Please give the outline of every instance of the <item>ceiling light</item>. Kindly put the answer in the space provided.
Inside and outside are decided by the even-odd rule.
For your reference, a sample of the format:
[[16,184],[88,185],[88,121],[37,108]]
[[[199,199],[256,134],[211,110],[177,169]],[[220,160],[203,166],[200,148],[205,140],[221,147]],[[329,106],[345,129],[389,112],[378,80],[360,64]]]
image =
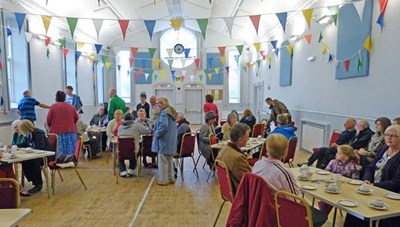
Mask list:
[[333,22],[332,17],[329,15],[325,15],[315,20],[316,23],[321,24],[329,24]]

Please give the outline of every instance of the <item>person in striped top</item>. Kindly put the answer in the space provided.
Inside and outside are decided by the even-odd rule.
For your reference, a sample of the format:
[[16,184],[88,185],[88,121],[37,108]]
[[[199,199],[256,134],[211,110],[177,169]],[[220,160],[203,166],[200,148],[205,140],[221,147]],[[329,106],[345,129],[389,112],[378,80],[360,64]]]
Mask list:
[[17,112],[21,117],[20,119],[22,120],[27,119],[25,120],[30,120],[33,124],[35,120],[36,122],[36,118],[35,107],[36,105],[40,107],[48,109],[49,108],[51,108],[48,105],[41,103],[35,99],[31,97],[31,93],[28,89],[23,92],[23,96],[25,96],[20,100],[18,104],[18,108]]

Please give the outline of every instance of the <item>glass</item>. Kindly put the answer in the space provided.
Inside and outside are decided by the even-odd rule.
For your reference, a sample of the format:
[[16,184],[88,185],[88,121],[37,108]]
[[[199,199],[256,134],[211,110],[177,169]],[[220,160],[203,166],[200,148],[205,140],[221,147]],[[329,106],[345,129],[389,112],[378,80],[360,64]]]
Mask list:
[[399,138],[399,136],[398,135],[388,134],[384,134],[385,137],[394,138]]

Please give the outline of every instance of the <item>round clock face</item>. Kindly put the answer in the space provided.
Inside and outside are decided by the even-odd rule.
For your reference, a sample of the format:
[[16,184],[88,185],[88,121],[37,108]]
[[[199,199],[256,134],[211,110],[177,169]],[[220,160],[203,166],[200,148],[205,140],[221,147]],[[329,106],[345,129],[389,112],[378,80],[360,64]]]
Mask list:
[[176,54],[180,54],[183,53],[184,49],[184,46],[181,44],[176,44],[174,47],[174,51]]

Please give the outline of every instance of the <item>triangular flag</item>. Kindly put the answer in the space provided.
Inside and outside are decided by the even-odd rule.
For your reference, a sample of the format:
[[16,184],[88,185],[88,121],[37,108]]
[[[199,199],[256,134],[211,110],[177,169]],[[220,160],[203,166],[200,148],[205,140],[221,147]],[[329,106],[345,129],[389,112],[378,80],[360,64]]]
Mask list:
[[97,39],[99,38],[100,31],[103,23],[103,19],[92,19],[92,21],[96,31]]
[[229,71],[230,66],[226,66],[225,69],[228,73]]
[[209,58],[207,58],[208,66],[208,68],[212,68],[213,66],[213,58],[211,57]]
[[171,74],[173,82],[174,81],[176,81],[175,71],[176,72],[175,70],[171,70]]
[[358,2],[353,2],[353,5],[356,9],[358,13],[360,20],[362,21],[365,4],[365,1],[356,1]]
[[147,29],[150,39],[150,41],[152,41],[152,37],[156,22],[156,20],[144,20],[145,25]]
[[148,49],[150,56],[151,60],[153,58],[156,50],[156,48],[148,48]]
[[134,62],[134,58],[129,58],[130,69],[131,68],[132,68]]
[[187,59],[189,55],[191,49],[189,48],[184,48],[184,54]]
[[337,25],[338,14],[334,14],[336,15],[331,15],[332,18],[335,24],[336,27]]
[[244,45],[237,45],[236,47],[239,53],[239,55],[241,55],[243,50]]
[[323,54],[327,54],[326,53],[328,49],[328,45],[324,43],[323,45],[322,52]]
[[218,47],[218,48],[220,55],[220,56],[224,56],[225,55],[225,51],[226,47],[224,46],[220,46],[222,47]]
[[122,65],[117,65],[118,72],[119,70],[120,72],[121,66]]
[[318,42],[320,43],[322,41],[323,37],[322,32],[320,32]]
[[131,48],[132,57],[134,58],[136,55],[138,51],[138,48],[136,47],[131,47],[130,50]]
[[75,59],[77,62],[82,53],[81,51],[75,51]]
[[363,64],[361,58],[358,58],[357,67],[357,71],[359,72]]
[[18,25],[19,30],[19,34],[21,33],[22,27],[25,20],[26,14],[24,13],[15,13],[15,17]]
[[259,67],[261,63],[261,59],[257,59],[257,61],[256,62],[258,67]]
[[203,76],[205,75],[200,74],[199,76],[199,80],[202,81],[203,81]]
[[348,72],[350,63],[350,60],[345,60],[344,63],[344,67],[347,72]]
[[226,60],[226,56],[221,56],[220,58],[222,66],[223,65],[225,65]]
[[258,35],[259,22],[260,22],[261,15],[253,15],[248,17],[250,18],[250,19],[256,31],[257,35]]
[[282,12],[284,13],[278,13],[275,15],[279,18],[278,19],[280,22],[283,29],[284,34],[285,32],[287,17],[287,12]]
[[118,22],[120,26],[122,32],[123,38],[124,42],[125,40],[125,39],[127,28],[129,24],[129,20],[118,20]]
[[154,67],[155,69],[159,69],[160,67],[160,59],[154,59],[153,61]]
[[383,32],[383,28],[384,24],[383,15],[381,12],[378,18],[376,23],[380,25],[381,29],[381,32]]
[[272,61],[272,57],[270,56],[268,56],[267,59],[270,64]]
[[63,53],[64,59],[65,59],[69,51],[69,49],[67,48],[63,48]]
[[33,34],[28,32],[25,32],[25,37],[27,42],[29,43],[32,38]]
[[186,70],[182,70],[181,72],[182,76],[185,76],[187,71]]
[[193,75],[197,75],[198,71],[199,70],[195,69],[192,71]]
[[242,69],[246,74],[247,72],[247,67],[245,66],[243,66]]
[[280,48],[276,48],[274,52],[275,52],[276,57],[280,56],[279,55]]
[[168,64],[170,67],[171,69],[173,62],[173,60],[172,59],[168,59]]
[[74,32],[76,28],[78,20],[78,18],[73,18],[67,17],[66,19],[70,30],[72,39],[73,39],[74,35]]
[[49,58],[50,54],[50,52],[49,48],[47,48],[46,53],[47,58]]
[[46,34],[47,34],[52,18],[51,16],[41,16],[43,23],[43,24],[45,28]]
[[379,0],[380,10],[380,11],[382,15],[383,16],[384,16],[386,9],[388,1],[389,0]]
[[220,69],[221,68],[214,68],[215,73],[218,74]]
[[250,69],[248,68],[252,67],[252,63],[248,62],[249,63],[246,63],[247,68]]
[[99,54],[101,50],[102,46],[101,44],[94,44],[96,50],[96,54]]
[[201,59],[197,58],[194,60],[197,68],[198,69],[200,65],[200,60]]
[[309,45],[310,44],[312,40],[312,34],[306,34],[308,35],[304,35],[304,37],[307,41]]
[[11,29],[7,27],[6,30],[7,34],[7,38],[8,37],[12,35],[12,33]]
[[330,53],[329,56],[328,63],[332,62],[333,61],[333,57]]
[[171,26],[173,27],[175,31],[178,31],[180,28],[183,21],[183,19],[181,18],[174,18],[176,19],[171,19],[170,22]]
[[106,55],[101,55],[102,61],[103,63],[107,61],[108,60],[108,56]]
[[86,43],[80,42],[76,42],[77,48],[78,50],[82,50],[82,49],[85,44]]
[[161,69],[160,72],[162,76],[165,76],[166,74],[164,69]]
[[46,36],[46,39],[44,40],[45,42],[45,46],[48,46],[49,45],[51,41],[51,37]]
[[293,49],[292,45],[288,44],[290,45],[286,45],[286,48],[288,52],[292,57],[293,55]]
[[210,81],[212,78],[212,73],[208,73],[207,75]]
[[156,82],[158,78],[158,76],[159,75],[155,74],[153,75],[154,79],[155,83]]
[[331,6],[327,7],[330,13],[330,15],[335,15],[339,13],[339,5],[334,5],[336,6]]
[[144,73],[145,75],[145,79],[147,82],[148,76],[149,78],[149,73]]
[[202,71],[204,71],[204,74],[207,74],[208,73],[206,69]]
[[239,65],[239,61],[240,55],[235,55],[234,57],[237,65]]
[[261,43],[255,43],[253,44],[256,50],[256,52],[259,52]]
[[171,48],[166,49],[167,52],[169,57],[171,57],[173,52],[173,49]]
[[274,49],[276,49],[277,44],[277,40],[272,40],[274,41],[270,41],[273,48]]
[[227,29],[230,35],[231,38],[232,36],[232,30],[234,22],[235,17],[227,17],[223,18],[223,19],[227,27]]
[[181,61],[182,67],[186,67],[185,66],[187,59],[186,58],[182,58]]
[[95,55],[95,53],[93,52],[91,53],[90,53],[88,57],[89,57],[90,61],[93,62]]
[[61,48],[65,47],[66,39],[64,38],[60,38],[61,39],[58,39],[59,44],[60,42],[60,48]]
[[193,82],[194,76],[195,75],[191,75],[189,76],[191,81],[192,82]]
[[206,31],[208,24],[208,19],[197,19],[197,22],[201,32],[204,40],[205,40],[206,35]]
[[313,13],[313,10],[315,9],[306,9],[308,10],[304,10],[302,11],[305,19],[307,23],[309,30],[310,28],[310,24]]
[[364,46],[365,49],[369,51],[367,52],[371,52],[371,39],[370,34],[365,41],[363,46]]

